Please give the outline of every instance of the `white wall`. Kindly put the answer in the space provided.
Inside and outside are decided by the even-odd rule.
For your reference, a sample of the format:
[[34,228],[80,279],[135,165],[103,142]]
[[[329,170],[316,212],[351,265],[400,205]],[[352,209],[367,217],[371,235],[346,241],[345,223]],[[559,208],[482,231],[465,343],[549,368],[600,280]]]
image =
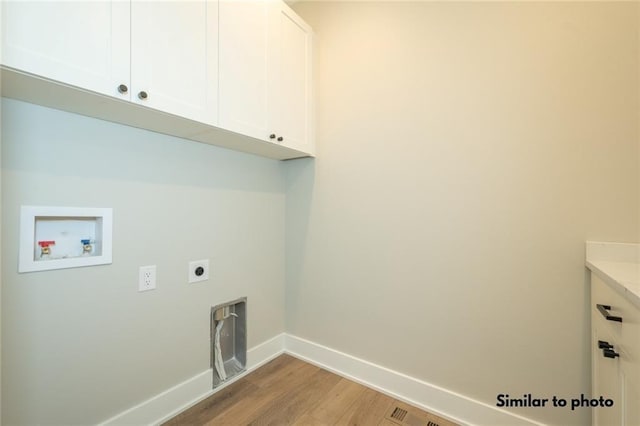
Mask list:
[[[578,2],[417,2],[412,3],[304,2],[295,7],[317,34],[317,159],[288,163],[287,222],[287,332],[494,405],[497,394],[574,397],[589,390],[588,280],[584,264],[585,239],[630,242],[639,238],[638,119],[638,3]],[[518,413],[554,425],[589,425],[588,409],[514,409]]]
[[[248,347],[254,346],[284,331],[284,241],[285,183],[282,163],[6,99],[2,103],[2,219],[3,241],[2,272],[2,370],[3,424],[96,424],[209,368],[209,319],[211,306],[243,296],[248,296]],[[22,274],[17,273],[19,205],[46,205],[112,207],[114,212],[113,265]],[[211,260],[211,279],[205,283],[187,285],[187,261],[205,258]],[[137,293],[138,266],[157,264],[157,291]]]

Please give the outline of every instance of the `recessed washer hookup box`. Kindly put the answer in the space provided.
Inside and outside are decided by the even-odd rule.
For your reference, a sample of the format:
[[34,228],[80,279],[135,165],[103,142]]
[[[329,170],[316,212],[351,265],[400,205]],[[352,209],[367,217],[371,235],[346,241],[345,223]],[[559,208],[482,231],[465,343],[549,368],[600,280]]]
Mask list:
[[21,206],[20,226],[19,273],[108,264],[112,263],[112,208],[95,208],[47,206]]

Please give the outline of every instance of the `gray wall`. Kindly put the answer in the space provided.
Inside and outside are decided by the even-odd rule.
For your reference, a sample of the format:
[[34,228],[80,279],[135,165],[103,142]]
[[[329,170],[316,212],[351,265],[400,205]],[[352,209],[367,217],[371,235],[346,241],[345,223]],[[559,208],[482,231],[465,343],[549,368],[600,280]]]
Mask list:
[[[286,331],[492,404],[497,393],[574,396],[589,388],[588,282],[583,264],[584,240],[637,241],[639,236],[638,5],[633,3],[301,3],[296,8],[317,32],[318,159],[281,163],[9,100],[2,102],[2,424],[84,424],[104,420],[209,368],[209,306],[240,296],[249,296],[249,347],[283,332],[286,303]],[[24,204],[114,207],[114,264],[104,266],[17,275],[19,206]],[[551,424],[588,424],[587,411],[519,410],[523,414]],[[186,285],[186,262],[210,257],[213,278],[205,284]],[[137,267],[149,264],[158,265],[158,290],[137,293]]]
[[[317,160],[291,163],[288,170],[287,215],[287,332],[494,405],[497,394],[575,397],[590,389],[588,286],[584,264],[584,242],[588,239],[634,243],[638,236],[638,3],[520,2],[302,2],[295,7],[317,34]],[[589,410],[550,409],[517,409],[517,413],[554,425],[588,425]]]
[[[3,424],[87,424],[102,421],[209,368],[209,307],[242,296],[248,296],[249,348],[284,331],[284,242],[285,184],[282,163],[6,99],[2,103],[2,219],[3,241],[2,272],[2,370]],[[22,274],[17,273],[19,205],[42,205],[112,207],[114,212],[113,265]],[[187,284],[187,261],[205,258],[211,260],[211,278],[207,283]],[[138,266],[157,264],[157,291],[137,293]]]

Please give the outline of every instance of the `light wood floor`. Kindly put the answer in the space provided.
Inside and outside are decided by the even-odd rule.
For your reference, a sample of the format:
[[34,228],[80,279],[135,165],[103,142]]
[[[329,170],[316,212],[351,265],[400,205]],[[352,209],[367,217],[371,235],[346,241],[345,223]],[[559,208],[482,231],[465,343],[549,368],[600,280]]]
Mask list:
[[287,355],[282,355],[277,358],[168,421],[165,426],[184,425],[296,425],[313,426],[317,425],[444,426],[456,426],[450,422],[349,380]]

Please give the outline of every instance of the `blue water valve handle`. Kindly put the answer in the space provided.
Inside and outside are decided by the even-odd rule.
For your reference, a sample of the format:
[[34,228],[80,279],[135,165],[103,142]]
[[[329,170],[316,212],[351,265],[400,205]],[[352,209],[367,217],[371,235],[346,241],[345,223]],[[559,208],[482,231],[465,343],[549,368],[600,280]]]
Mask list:
[[89,255],[91,254],[93,250],[92,241],[91,239],[81,239],[82,247],[83,250],[82,255]]

